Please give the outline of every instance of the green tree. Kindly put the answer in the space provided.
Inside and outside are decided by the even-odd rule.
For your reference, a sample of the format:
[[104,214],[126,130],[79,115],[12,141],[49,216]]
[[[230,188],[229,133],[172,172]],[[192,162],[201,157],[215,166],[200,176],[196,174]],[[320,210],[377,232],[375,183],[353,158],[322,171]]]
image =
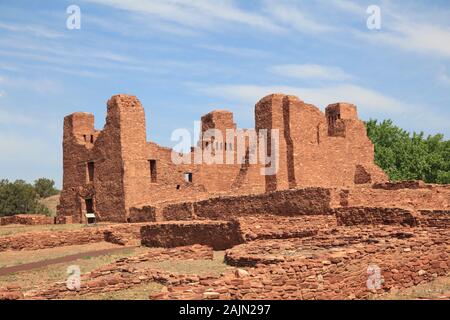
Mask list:
[[34,181],[34,186],[35,190],[40,197],[44,198],[58,194],[59,192],[60,191],[55,188],[55,183],[53,180],[45,178],[40,178]]
[[46,207],[39,203],[39,197],[32,185],[22,180],[17,180],[13,182],[9,182],[8,180],[0,180],[0,216],[11,215],[23,213],[30,213],[49,214],[50,212]]
[[377,120],[370,120],[366,122],[367,134],[374,144],[375,148],[375,161],[388,175],[391,181],[408,180],[422,180],[429,183],[450,183],[450,141],[445,141],[442,134],[438,134],[425,138],[423,132],[410,134],[404,130],[394,125],[391,120],[385,120],[379,123]]

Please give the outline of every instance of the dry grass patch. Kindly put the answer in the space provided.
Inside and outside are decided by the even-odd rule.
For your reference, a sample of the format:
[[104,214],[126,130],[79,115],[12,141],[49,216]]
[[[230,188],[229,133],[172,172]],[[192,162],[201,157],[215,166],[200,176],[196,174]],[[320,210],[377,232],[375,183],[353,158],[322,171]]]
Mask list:
[[5,267],[14,266],[22,264],[46,260],[81,253],[85,252],[109,249],[116,248],[120,248],[121,246],[114,244],[106,242],[98,242],[100,243],[95,243],[80,245],[65,246],[59,247],[42,249],[38,250],[22,251],[6,251],[0,252],[0,268]]
[[145,269],[147,268],[154,269],[158,269],[167,272],[178,274],[212,275],[217,276],[226,271],[231,266],[226,265],[224,261],[224,251],[215,251],[214,256],[212,260],[207,260],[203,259],[199,260],[170,260],[158,262],[153,262],[149,261],[136,264],[135,267]]
[[112,223],[98,223],[97,226],[87,226],[84,224],[62,224],[40,225],[10,225],[0,226],[0,236],[8,236],[23,233],[29,232],[52,231],[65,231],[81,229],[86,228],[93,228],[106,226]]
[[161,291],[163,285],[155,282],[150,282],[152,283],[141,284],[125,290],[105,292],[68,297],[67,300],[148,300],[151,293],[157,293]]
[[88,256],[80,259],[65,263],[61,263],[37,269],[9,274],[8,275],[0,276],[0,287],[4,287],[10,284],[20,285],[23,291],[43,289],[48,287],[55,282],[67,280],[67,268],[71,265],[79,265],[82,274],[90,272],[101,267],[109,264],[123,257],[128,257],[141,254],[146,252],[146,248],[124,248],[123,250],[101,256],[93,257]]
[[444,299],[442,298],[450,299],[450,274],[443,277],[439,277],[432,281],[427,283],[422,284],[412,287],[393,292],[388,293],[381,296],[377,297],[377,299],[390,300],[401,300],[424,299]]
[[40,203],[49,209],[51,216],[56,216],[57,210],[57,206],[59,203],[60,195],[58,194],[56,195],[45,198],[39,200]]

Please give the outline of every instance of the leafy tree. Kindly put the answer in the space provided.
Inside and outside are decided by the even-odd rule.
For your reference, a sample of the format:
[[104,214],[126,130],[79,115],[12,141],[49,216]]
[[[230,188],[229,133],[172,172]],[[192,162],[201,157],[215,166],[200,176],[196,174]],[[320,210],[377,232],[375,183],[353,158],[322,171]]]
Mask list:
[[385,120],[379,123],[375,120],[370,120],[366,122],[367,134],[374,144],[375,148],[375,161],[388,175],[391,181],[406,180],[422,180],[429,183],[450,183],[450,140],[445,141],[442,134],[438,134],[425,138],[423,132],[410,134],[404,130],[394,125],[391,120]]
[[14,182],[10,182],[7,180],[0,180],[0,216],[11,215],[23,213],[32,213],[49,214],[49,209],[39,203],[39,197],[32,185],[22,180],[17,180]]
[[44,198],[55,195],[59,193],[59,190],[58,190],[54,187],[55,183],[53,180],[45,178],[40,178],[34,181],[34,186],[35,190],[40,197]]

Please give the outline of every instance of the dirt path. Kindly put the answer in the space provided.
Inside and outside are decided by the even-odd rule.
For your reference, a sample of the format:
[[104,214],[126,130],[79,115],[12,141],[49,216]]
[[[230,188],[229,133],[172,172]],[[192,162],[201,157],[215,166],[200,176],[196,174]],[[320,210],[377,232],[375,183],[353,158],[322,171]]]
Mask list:
[[50,259],[29,263],[13,266],[0,268],[0,276],[12,273],[31,270],[55,264],[73,261],[81,258],[88,257],[94,257],[104,255],[118,251],[131,248],[135,248],[138,246],[126,246],[122,247],[114,248],[92,251],[90,251],[69,255],[52,259]]

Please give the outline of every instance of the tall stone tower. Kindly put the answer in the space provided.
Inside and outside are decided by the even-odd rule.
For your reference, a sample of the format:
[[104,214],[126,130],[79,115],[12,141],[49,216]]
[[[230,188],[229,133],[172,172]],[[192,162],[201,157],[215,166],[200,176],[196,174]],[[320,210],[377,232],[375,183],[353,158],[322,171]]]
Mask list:
[[278,136],[279,138],[277,154],[278,158],[278,169],[275,175],[266,175],[265,179],[266,185],[266,191],[272,191],[293,188],[297,186],[294,168],[294,142],[291,133],[291,129],[292,123],[291,114],[296,112],[302,102],[297,97],[280,94],[272,94],[260,100],[255,107],[255,127],[257,131],[264,129],[268,129],[267,150],[268,154],[272,156],[271,152],[273,140],[272,133],[272,129],[278,130]]
[[66,116],[64,120],[63,149],[63,163],[64,169],[63,186],[58,213],[59,217],[68,217],[75,222],[85,222],[85,213],[95,212],[100,220],[125,222],[129,214],[128,208],[141,200],[144,194],[145,188],[149,188],[150,174],[146,157],[146,132],[144,111],[137,97],[125,95],[115,95],[108,101],[106,123],[104,129],[100,131],[94,130],[94,115],[86,113],[76,113]]

